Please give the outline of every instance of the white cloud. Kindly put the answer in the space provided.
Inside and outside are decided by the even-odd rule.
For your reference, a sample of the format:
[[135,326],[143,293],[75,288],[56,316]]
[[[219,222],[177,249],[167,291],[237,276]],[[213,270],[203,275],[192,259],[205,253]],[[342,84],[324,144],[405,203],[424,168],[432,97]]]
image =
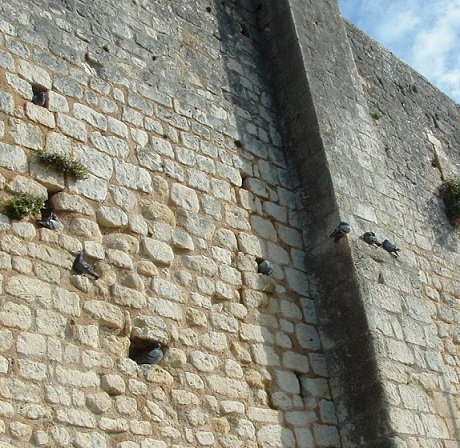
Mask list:
[[393,0],[386,3],[383,8],[381,0],[339,0],[342,13],[349,20],[398,56],[458,102],[460,102],[460,53],[458,49],[460,38],[460,0]]

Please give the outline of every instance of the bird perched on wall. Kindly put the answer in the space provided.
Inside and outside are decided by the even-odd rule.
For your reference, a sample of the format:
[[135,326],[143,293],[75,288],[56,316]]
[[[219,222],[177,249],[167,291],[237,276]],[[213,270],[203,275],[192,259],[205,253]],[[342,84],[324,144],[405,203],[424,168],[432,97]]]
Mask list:
[[45,107],[47,99],[47,96],[45,91],[43,91],[36,93],[32,98],[33,105],[34,104],[40,106]]
[[378,241],[374,232],[365,232],[360,238],[370,245],[380,246],[383,244],[379,242]]
[[96,273],[91,265],[91,264],[84,260],[83,256],[82,251],[79,251],[73,263],[72,268],[77,274],[84,275],[90,275],[97,279],[99,278],[98,274]]
[[139,364],[149,364],[154,365],[159,363],[162,359],[164,355],[160,343],[156,343],[153,345],[153,349],[148,352],[148,353],[144,355],[143,354],[138,358],[134,360]]
[[389,241],[390,240],[385,239],[382,244],[382,248],[389,252],[396,257],[399,257],[398,253],[397,253],[400,249],[396,247],[396,245]]
[[41,226],[52,230],[56,230],[60,225],[60,221],[58,220],[57,216],[54,211],[49,211],[48,213],[44,213],[42,210],[42,219],[35,221]]
[[261,273],[265,275],[270,275],[272,272],[273,274],[273,268],[270,262],[261,258],[257,258],[256,261],[258,264],[258,273]]
[[330,238],[334,238],[334,242],[335,242],[339,241],[342,237],[346,236],[351,230],[351,227],[348,223],[344,222],[340,222],[340,223],[335,229],[329,236]]

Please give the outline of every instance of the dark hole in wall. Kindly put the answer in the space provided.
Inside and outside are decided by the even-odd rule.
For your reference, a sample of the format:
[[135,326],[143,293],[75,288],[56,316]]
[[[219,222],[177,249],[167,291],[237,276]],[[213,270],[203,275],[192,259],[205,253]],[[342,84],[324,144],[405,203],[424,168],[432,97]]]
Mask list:
[[148,353],[152,350],[157,348],[159,344],[164,355],[169,348],[159,340],[142,339],[138,338],[133,338],[130,345],[129,352],[129,358],[133,360],[138,364],[142,364],[142,361]]

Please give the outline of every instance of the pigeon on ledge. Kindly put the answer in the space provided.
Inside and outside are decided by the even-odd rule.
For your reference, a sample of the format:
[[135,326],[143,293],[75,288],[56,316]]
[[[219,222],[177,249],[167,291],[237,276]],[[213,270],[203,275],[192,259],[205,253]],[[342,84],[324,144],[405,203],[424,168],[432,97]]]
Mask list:
[[60,221],[58,219],[56,214],[52,211],[51,210],[48,217],[44,218],[42,214],[42,219],[35,221],[41,226],[52,230],[56,230],[60,225]]
[[143,356],[136,362],[139,364],[149,364],[154,365],[159,363],[162,359],[164,355],[160,343],[157,343],[152,346],[155,347],[144,356]]
[[84,259],[82,253],[82,251],[79,251],[73,263],[72,269],[78,274],[83,275],[90,275],[97,279],[99,278],[98,274],[94,271],[93,267],[86,261]]
[[360,238],[370,245],[380,246],[383,244],[379,242],[378,242],[374,232],[365,232]]
[[258,264],[258,273],[261,273],[265,275],[270,275],[272,272],[273,274],[273,268],[270,262],[266,260],[259,258],[257,258],[256,261]]
[[399,257],[398,253],[397,253],[400,249],[396,247],[393,243],[386,239],[387,240],[384,240],[382,244],[382,248],[389,252],[396,257]]
[[335,242],[339,241],[342,237],[346,236],[351,230],[351,228],[349,224],[345,222],[340,222],[340,223],[330,235],[329,238],[334,238],[334,242]]
[[32,99],[33,104],[44,107],[46,104],[47,97],[46,96],[46,92],[42,91],[34,95]]

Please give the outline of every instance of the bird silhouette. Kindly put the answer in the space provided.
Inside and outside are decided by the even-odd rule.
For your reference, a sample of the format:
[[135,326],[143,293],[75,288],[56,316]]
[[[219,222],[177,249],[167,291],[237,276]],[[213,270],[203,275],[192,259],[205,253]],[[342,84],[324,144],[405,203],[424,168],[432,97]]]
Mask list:
[[77,274],[84,275],[90,275],[97,279],[99,278],[99,276],[94,270],[91,264],[84,260],[83,256],[82,251],[79,251],[73,263],[72,268]]
[[152,350],[150,350],[146,355],[145,352],[141,353],[136,359],[133,359],[139,364],[149,364],[154,365],[159,363],[162,359],[164,355],[160,343],[155,343]]
[[53,212],[55,211],[49,211],[49,213],[44,213],[42,208],[42,219],[35,221],[41,226],[52,230],[56,230],[60,225],[60,221],[58,220],[57,215]]
[[330,238],[334,238],[334,242],[335,242],[339,241],[342,237],[346,236],[351,230],[351,228],[349,224],[345,222],[340,222],[340,223],[329,236]]
[[399,257],[398,252],[400,249],[396,247],[397,246],[390,241],[386,239],[385,239],[382,244],[382,248],[389,252],[396,257]]
[[32,100],[33,104],[44,107],[46,105],[47,97],[46,92],[44,91],[43,91],[36,93],[32,98]]
[[258,273],[261,273],[265,275],[270,275],[272,272],[273,274],[273,268],[270,262],[261,258],[257,258],[256,261],[258,264]]
[[374,232],[365,232],[360,238],[370,245],[380,246],[383,244],[379,242],[378,241]]

